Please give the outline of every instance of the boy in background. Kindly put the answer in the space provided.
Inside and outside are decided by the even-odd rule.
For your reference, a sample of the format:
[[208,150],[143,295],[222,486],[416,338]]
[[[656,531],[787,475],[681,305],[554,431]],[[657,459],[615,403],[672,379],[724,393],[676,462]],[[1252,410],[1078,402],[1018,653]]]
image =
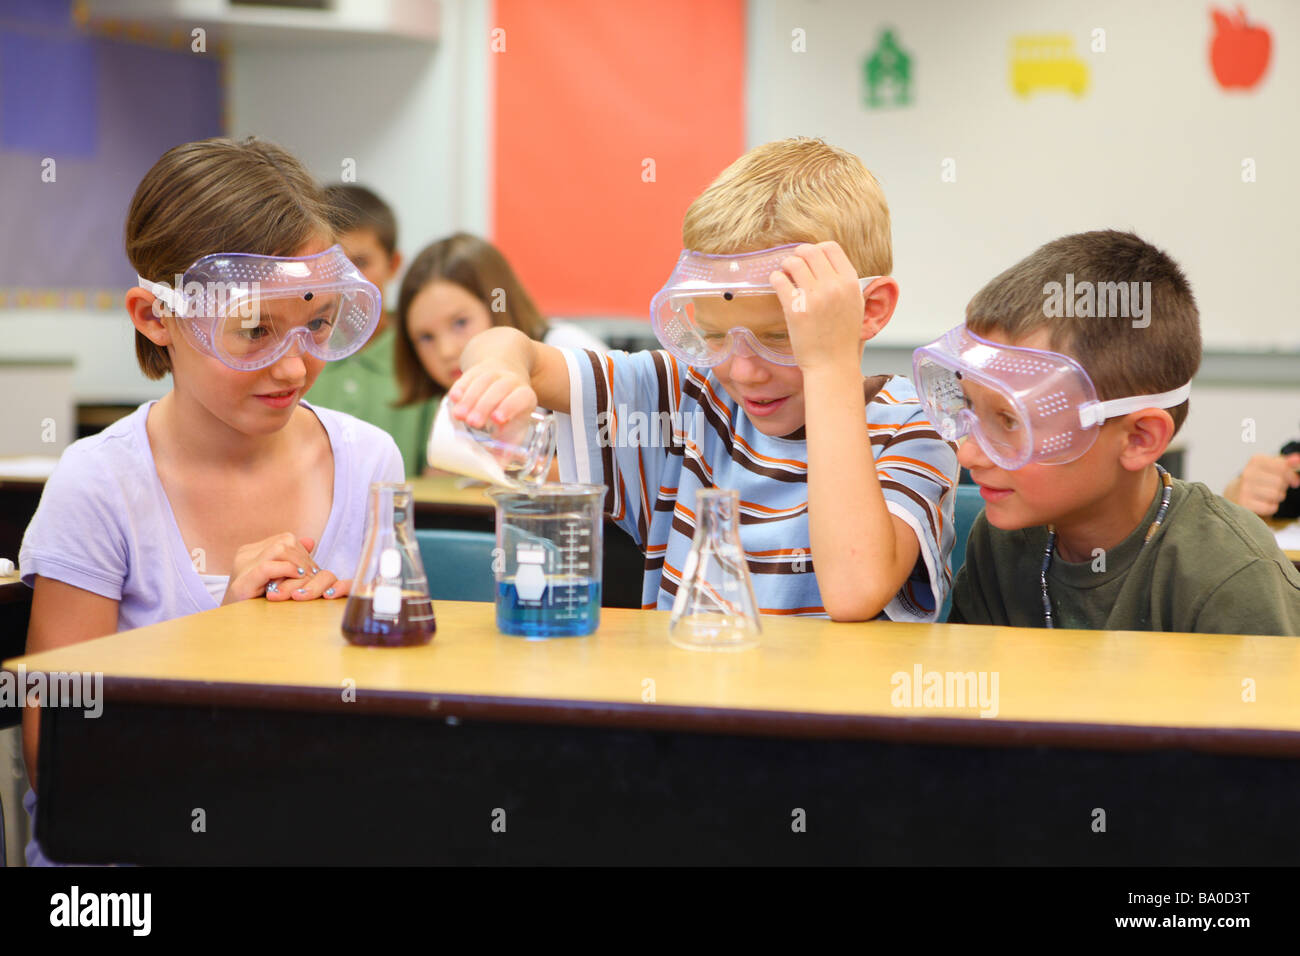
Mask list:
[[956,576],[951,622],[1013,626],[1295,635],[1300,632],[1300,575],[1256,516],[1198,484],[1172,479],[1157,461],[1187,416],[1190,383],[1202,357],[1197,306],[1186,278],[1169,256],[1130,233],[1099,231],[1057,238],[992,280],[968,303],[966,321],[913,356],[917,387],[941,433],[964,440],[957,456],[979,486],[987,506],[970,531],[964,565]]
[[[420,475],[424,465],[426,445],[437,403],[431,400],[396,408],[399,390],[394,368],[395,326],[387,309],[369,342],[360,352],[342,361],[327,364],[310,392],[311,402],[350,414],[389,432],[401,451],[408,477]],[[371,190],[356,184],[334,184],[324,189],[337,239],[347,255],[367,279],[381,289],[387,305],[387,287],[399,272],[403,258],[397,250],[397,224],[391,208]]]
[[[906,379],[861,374],[864,345],[888,323],[896,305],[888,209],[876,180],[857,157],[815,139],[799,138],[761,145],[734,162],[688,209],[683,226],[684,251],[668,283],[652,303],[652,320],[664,349],[637,353],[555,349],[508,328],[493,328],[473,338],[462,355],[464,373],[448,393],[454,415],[475,427],[508,422],[540,405],[571,415],[560,435],[564,478],[607,484],[606,509],[644,550],[643,607],[671,608],[695,527],[695,491],[711,487],[737,489],[740,501],[740,536],[761,613],[828,616],[837,620],[934,620],[948,589],[956,450],[933,430]],[[672,424],[646,433],[630,424],[638,418]]]

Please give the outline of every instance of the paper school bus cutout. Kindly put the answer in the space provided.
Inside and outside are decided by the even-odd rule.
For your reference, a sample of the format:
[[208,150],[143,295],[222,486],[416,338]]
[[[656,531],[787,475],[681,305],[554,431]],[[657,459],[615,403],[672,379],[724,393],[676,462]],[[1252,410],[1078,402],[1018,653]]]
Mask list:
[[1012,40],[1010,83],[1015,93],[1023,97],[1040,90],[1067,90],[1077,97],[1083,95],[1088,85],[1088,68],[1085,62],[1074,55],[1074,40],[1069,34],[1016,35]]

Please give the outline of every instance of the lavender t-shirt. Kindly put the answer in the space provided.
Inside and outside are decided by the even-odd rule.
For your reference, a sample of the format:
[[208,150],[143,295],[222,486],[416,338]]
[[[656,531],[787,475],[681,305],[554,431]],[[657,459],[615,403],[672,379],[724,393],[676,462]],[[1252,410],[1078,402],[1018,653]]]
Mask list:
[[[139,627],[218,607],[219,601],[207,589],[183,540],[155,467],[145,425],[151,401],[100,433],[69,445],[45,486],[40,503],[24,536],[18,560],[22,581],[32,587],[37,574],[119,601],[118,631]],[[345,413],[301,403],[323,423],[334,453],[334,494],[328,521],[313,554],[317,564],[343,579],[352,578],[362,545],[368,486],[373,481],[405,481],[403,461],[394,440],[385,432]]]
[[[218,607],[219,599],[209,592],[185,546],[155,466],[145,425],[151,401],[98,434],[75,442],[66,449],[44,489],[39,505],[24,535],[18,560],[22,581],[32,588],[37,574],[119,601],[117,631],[139,627]],[[348,414],[303,403],[325,426],[334,457],[334,494],[327,523],[312,557],[342,580],[353,576],[362,545],[369,483],[406,480],[403,461],[394,440],[385,432]],[[26,848],[27,865],[49,865],[34,836]],[[29,789],[24,799],[35,832],[35,794]]]

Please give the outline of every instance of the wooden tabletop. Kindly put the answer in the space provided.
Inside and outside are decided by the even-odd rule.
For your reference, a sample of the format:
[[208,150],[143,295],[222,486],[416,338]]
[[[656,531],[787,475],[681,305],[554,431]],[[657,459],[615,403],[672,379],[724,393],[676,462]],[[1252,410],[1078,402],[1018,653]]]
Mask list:
[[[592,637],[528,641],[497,633],[491,604],[437,602],[438,636],[426,647],[397,649],[359,648],[346,644],[339,631],[344,602],[275,603],[253,600],[5,663],[9,669],[101,672],[122,697],[209,696],[215,702],[256,702],[308,709],[357,707],[340,691],[354,681],[357,702],[388,711],[455,713],[454,702],[493,706],[543,720],[651,722],[689,713],[744,733],[747,720],[781,732],[884,736],[917,719],[938,719],[961,740],[1023,738],[1028,725],[1072,725],[1079,745],[1107,730],[1166,728],[1197,732],[1199,742],[1235,729],[1267,751],[1300,752],[1300,639],[1284,637],[1080,631],[889,623],[836,624],[825,620],[766,617],[760,648],[731,654],[679,650],[667,640],[668,613],[604,608],[601,629]],[[997,716],[980,717],[980,707],[894,706],[893,699],[919,668],[922,674],[971,671],[997,677]],[[1253,702],[1243,702],[1243,686],[1253,686]],[[799,730],[800,717],[821,728]]]
[[462,479],[456,476],[410,478],[416,504],[479,509],[491,512],[494,503],[486,494],[487,489],[486,485],[472,485],[468,487],[461,487]]

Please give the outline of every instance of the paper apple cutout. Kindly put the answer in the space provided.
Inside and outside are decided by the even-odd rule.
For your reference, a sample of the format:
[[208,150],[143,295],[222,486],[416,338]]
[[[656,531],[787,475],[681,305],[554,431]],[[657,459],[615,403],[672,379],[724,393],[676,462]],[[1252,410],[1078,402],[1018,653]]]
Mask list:
[[1243,6],[1238,5],[1235,15],[1212,7],[1210,11],[1216,31],[1210,46],[1210,60],[1213,73],[1220,86],[1225,89],[1250,89],[1257,85],[1267,69],[1271,53],[1271,35],[1267,29],[1257,24],[1248,24]]

